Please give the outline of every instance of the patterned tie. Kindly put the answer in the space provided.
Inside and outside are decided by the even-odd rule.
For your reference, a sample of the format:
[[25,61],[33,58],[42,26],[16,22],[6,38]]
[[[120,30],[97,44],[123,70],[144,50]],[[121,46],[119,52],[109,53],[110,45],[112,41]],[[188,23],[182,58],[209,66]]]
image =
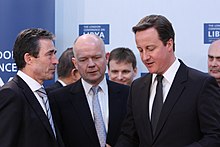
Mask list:
[[45,89],[42,87],[36,91],[38,94],[43,100],[44,106],[46,110],[46,114],[52,129],[55,136],[56,138],[56,134],[53,121],[51,113],[48,99]]
[[102,115],[101,109],[98,98],[98,91],[100,87],[92,87],[91,89],[93,92],[92,106],[93,108],[94,121],[96,129],[100,144],[101,147],[105,147],[106,143],[106,131]]
[[155,97],[154,100],[152,108],[151,121],[152,128],[153,134],[154,136],[156,129],[159,119],[163,104],[163,97],[162,82],[163,76],[161,75],[157,75],[157,77],[156,77],[158,82],[157,84]]

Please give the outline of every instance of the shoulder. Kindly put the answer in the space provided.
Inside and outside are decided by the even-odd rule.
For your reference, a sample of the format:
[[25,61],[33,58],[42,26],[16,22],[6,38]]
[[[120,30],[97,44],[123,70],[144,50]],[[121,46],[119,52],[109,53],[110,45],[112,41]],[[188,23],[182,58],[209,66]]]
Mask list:
[[56,82],[51,85],[50,85],[45,88],[48,93],[56,89],[63,87],[61,83],[58,81],[56,81]]

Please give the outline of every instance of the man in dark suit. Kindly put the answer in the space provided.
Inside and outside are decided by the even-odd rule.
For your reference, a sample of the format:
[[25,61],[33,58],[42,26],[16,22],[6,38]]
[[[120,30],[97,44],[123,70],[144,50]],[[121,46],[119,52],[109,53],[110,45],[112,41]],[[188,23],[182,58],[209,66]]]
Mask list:
[[[18,69],[17,75],[9,82],[4,85],[0,90],[0,147],[64,147],[64,144],[62,143],[60,135],[55,123],[53,121],[49,107],[47,98],[43,90],[42,90],[44,80],[48,80],[53,78],[55,70],[55,67],[58,62],[57,58],[55,56],[56,50],[53,43],[54,35],[46,30],[33,28],[24,30],[18,35],[14,45],[13,52],[13,56]],[[41,89],[43,93],[43,95],[39,94],[39,89]]]
[[171,24],[164,16],[158,15],[149,15],[140,20],[140,22],[132,28],[135,35],[135,39],[142,61],[148,69],[149,73],[133,82],[131,86],[128,101],[127,115],[123,124],[121,134],[117,142],[116,147],[199,147],[220,147],[220,91],[215,79],[207,74],[186,66],[182,61],[177,59],[174,54],[174,31]]
[[[72,59],[82,78],[75,83],[66,86],[62,88],[51,92],[49,96],[51,100],[52,108],[53,113],[63,138],[64,144],[68,147],[105,147],[106,144],[113,146],[118,138],[120,131],[121,124],[125,116],[126,112],[126,104],[128,95],[129,87],[125,85],[119,84],[105,79],[105,74],[107,62],[104,43],[98,36],[89,34],[85,34],[77,38],[74,44],[73,49],[75,58]],[[94,87],[99,87],[98,93],[94,96],[92,89]],[[99,112],[101,113],[101,117],[97,118],[97,108],[100,107]],[[99,106],[95,105],[94,103],[95,96],[98,100]],[[98,123],[97,120],[101,120]],[[101,131],[98,129],[102,128]]]
[[218,39],[214,41],[210,44],[208,51],[208,73],[215,78],[219,86],[220,86],[220,39]]
[[58,61],[59,61],[58,66],[57,64],[57,69],[58,79],[55,83],[46,87],[46,91],[49,92],[55,89],[60,88],[64,86],[68,85],[77,81],[80,77],[80,75],[78,71],[75,67],[73,63],[72,64],[72,59],[74,56],[73,52],[73,48],[71,47],[72,48],[68,48],[63,52]]

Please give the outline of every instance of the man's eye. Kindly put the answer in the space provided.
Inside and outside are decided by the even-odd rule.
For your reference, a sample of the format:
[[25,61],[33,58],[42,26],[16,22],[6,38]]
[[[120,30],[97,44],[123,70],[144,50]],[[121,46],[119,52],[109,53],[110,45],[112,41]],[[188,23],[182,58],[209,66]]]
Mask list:
[[114,71],[110,71],[113,73],[117,73],[117,71],[113,70]]
[[123,73],[128,74],[126,73],[130,73],[130,71],[123,71]]
[[156,48],[152,46],[146,48],[150,51],[152,51]]

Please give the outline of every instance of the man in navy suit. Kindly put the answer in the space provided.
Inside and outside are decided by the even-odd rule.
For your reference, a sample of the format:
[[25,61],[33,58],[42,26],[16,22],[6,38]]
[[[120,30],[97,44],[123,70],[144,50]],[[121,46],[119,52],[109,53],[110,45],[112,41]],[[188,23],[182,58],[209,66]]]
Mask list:
[[46,30],[36,28],[24,30],[19,34],[15,42],[13,50],[13,56],[18,69],[17,75],[9,82],[4,85],[0,90],[0,147],[64,147],[58,130],[55,123],[52,118],[49,112],[49,107],[46,107],[42,97],[38,93],[38,89],[42,88],[43,82],[46,80],[52,79],[54,75],[56,65],[58,61],[55,55],[56,51],[53,41],[54,35]]
[[[74,63],[82,78],[75,83],[66,86],[62,88],[51,92],[50,95],[51,104],[54,116],[60,130],[64,143],[68,147],[104,147],[107,145],[114,146],[118,138],[120,131],[121,124],[125,116],[126,112],[126,106],[129,88],[128,86],[120,84],[110,81],[106,79],[105,74],[107,63],[107,56],[105,52],[105,48],[103,40],[99,37],[95,35],[89,34],[84,34],[86,35],[79,36],[74,43],[73,49],[75,58],[72,59]],[[96,114],[94,110],[98,107],[93,107],[93,93],[90,89],[94,86],[99,86],[98,96],[99,104],[101,108],[100,112],[102,116],[101,121],[103,123],[102,127],[107,134],[103,144],[100,143],[103,138],[99,137],[99,133],[97,125],[95,125],[96,121]]]
[[[158,15],[149,15],[140,20],[140,21],[137,25],[133,27],[137,49],[139,50],[142,61],[148,69],[149,73],[134,81],[131,86],[128,101],[128,107],[126,117],[122,127],[122,131],[118,141],[115,147],[220,147],[220,90],[215,79],[207,74],[186,66],[182,61],[177,59],[174,53],[175,49],[174,36],[174,31],[171,24],[164,16]],[[161,95],[157,96],[160,91]]]
[[75,82],[80,79],[80,75],[78,71],[75,67],[73,63],[72,64],[72,59],[74,56],[73,52],[73,48],[71,47],[72,48],[68,48],[63,52],[58,61],[59,61],[57,68],[58,80],[54,83],[45,88],[48,93],[53,90],[57,89]]

